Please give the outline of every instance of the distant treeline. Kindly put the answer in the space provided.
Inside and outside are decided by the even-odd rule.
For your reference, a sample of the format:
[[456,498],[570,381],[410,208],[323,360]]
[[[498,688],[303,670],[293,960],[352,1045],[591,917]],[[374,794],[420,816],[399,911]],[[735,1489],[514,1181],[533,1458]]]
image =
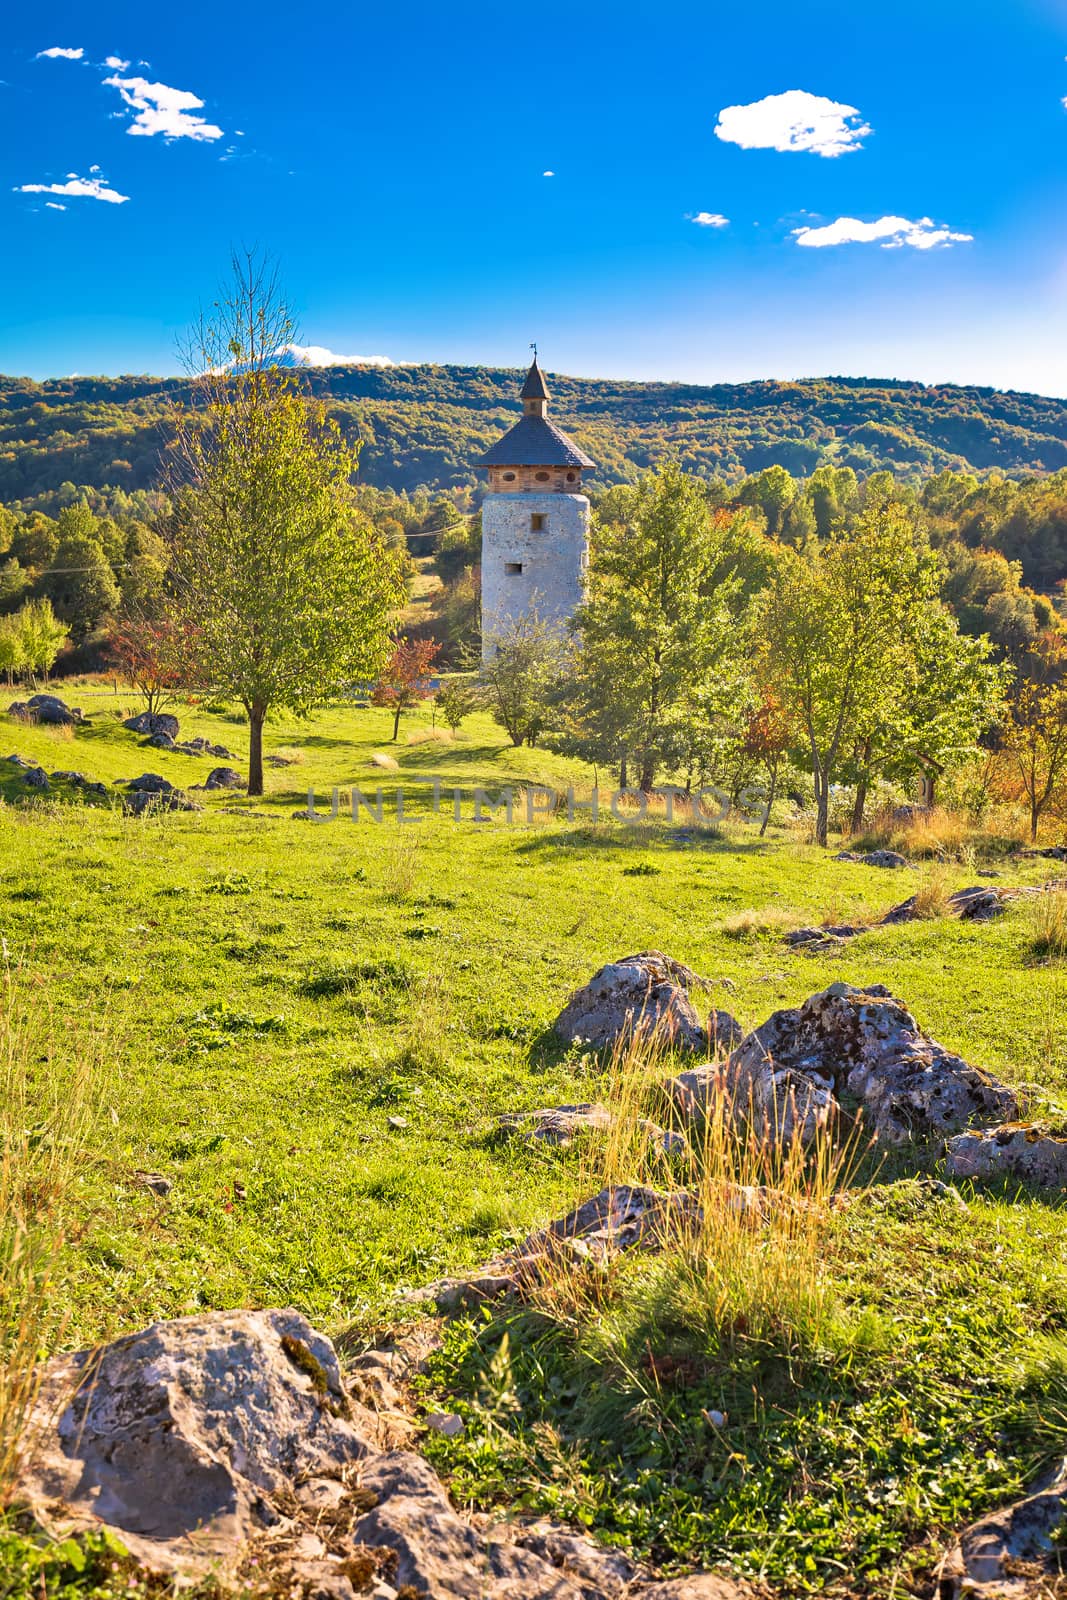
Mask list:
[[[859,379],[707,386],[628,383],[552,376],[553,414],[599,464],[589,486],[595,498],[668,458],[703,479],[721,479],[735,497],[771,467],[810,483],[821,469],[845,470],[862,480],[884,471],[915,487],[932,519],[951,522],[961,540],[973,548],[991,548],[1021,563],[1026,583],[1048,591],[1067,574],[1067,402],[1032,395]],[[94,510],[123,521],[151,522],[159,504],[160,458],[168,446],[168,406],[188,393],[182,380],[124,377],[56,379],[44,383],[0,378],[0,503],[53,516],[84,498]],[[415,367],[321,369],[305,375],[309,390],[325,399],[346,432],[362,439],[361,474],[370,501],[382,490],[376,510],[408,534],[434,524],[427,510],[439,496],[467,511],[476,503],[478,480],[472,462],[516,417],[519,373],[497,368]],[[771,531],[794,537],[808,514],[819,521],[819,497],[808,492],[793,497],[777,529],[773,505],[768,519]]]

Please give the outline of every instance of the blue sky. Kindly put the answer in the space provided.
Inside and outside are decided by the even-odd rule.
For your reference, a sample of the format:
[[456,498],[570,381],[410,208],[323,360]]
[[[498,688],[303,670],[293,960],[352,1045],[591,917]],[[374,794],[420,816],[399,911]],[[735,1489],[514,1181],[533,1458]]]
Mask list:
[[275,0],[183,0],[181,7],[43,2],[6,18],[0,58],[0,371],[38,376],[176,370],[175,341],[220,280],[232,245],[258,245],[276,256],[305,342],[345,356],[519,365],[536,337],[547,368],[577,374],[706,382],[843,373],[980,383],[1067,396],[1067,0],[613,0],[540,0],[536,3],[277,4]]

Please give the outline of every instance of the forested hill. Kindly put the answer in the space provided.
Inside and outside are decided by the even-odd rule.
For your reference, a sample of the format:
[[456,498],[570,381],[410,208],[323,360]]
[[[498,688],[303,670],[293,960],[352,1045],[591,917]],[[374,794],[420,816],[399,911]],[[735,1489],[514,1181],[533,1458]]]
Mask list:
[[[861,475],[883,467],[916,478],[948,469],[999,470],[1014,475],[1049,473],[1067,467],[1067,402],[1028,394],[881,380],[831,379],[707,386],[550,377],[553,416],[599,464],[595,485],[626,479],[670,454],[690,471],[736,477],[777,463],[800,476],[825,463],[854,467]],[[390,368],[355,367],[319,369],[306,373],[308,388],[328,399],[344,426],[363,437],[362,476],[367,483],[396,490],[461,488],[477,481],[471,463],[516,417],[520,371],[493,368],[420,365]],[[68,484],[133,491],[156,484],[168,402],[187,388],[181,381],[139,377],[54,379],[44,382],[0,377],[0,502],[28,502]]]

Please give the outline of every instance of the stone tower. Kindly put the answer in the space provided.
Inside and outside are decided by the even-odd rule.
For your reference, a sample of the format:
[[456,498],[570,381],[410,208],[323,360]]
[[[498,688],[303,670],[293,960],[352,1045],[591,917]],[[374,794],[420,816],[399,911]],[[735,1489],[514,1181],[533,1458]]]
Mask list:
[[583,598],[584,573],[588,562],[589,503],[582,491],[582,472],[595,464],[546,417],[549,392],[535,355],[521,393],[524,415],[476,464],[488,470],[488,489],[482,506],[482,660],[492,656],[494,635],[512,621],[533,611],[544,622],[563,626]]

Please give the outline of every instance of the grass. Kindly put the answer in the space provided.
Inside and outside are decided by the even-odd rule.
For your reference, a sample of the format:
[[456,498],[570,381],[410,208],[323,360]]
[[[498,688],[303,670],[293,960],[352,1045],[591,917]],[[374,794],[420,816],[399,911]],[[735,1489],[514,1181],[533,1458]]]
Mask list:
[[[549,1026],[571,990],[607,959],[657,947],[731,989],[712,991],[749,1028],[834,980],[886,983],[944,1045],[1015,1084],[1035,1083],[1054,1104],[1067,1100],[1067,975],[1058,957],[1035,959],[1035,909],[1022,903],[984,926],[944,918],[877,929],[828,957],[785,948],[784,927],[823,921],[873,922],[902,896],[901,877],[839,862],[782,830],[626,813],[593,825],[587,810],[473,824],[473,791],[554,783],[588,799],[590,769],[539,750],[512,750],[484,717],[471,717],[453,740],[391,744],[388,712],[346,706],[268,726],[267,749],[300,759],[268,770],[264,798],[202,794],[203,812],[137,819],[121,815],[117,780],[152,770],[188,787],[217,763],[141,747],[120,719],[135,703],[87,684],[65,691],[92,719],[61,747],[46,730],[10,725],[7,750],[109,783],[114,801],[89,805],[74,791],[34,800],[0,760],[0,939],[33,995],[47,997],[42,1048],[63,1065],[66,1019],[106,1013],[113,1045],[95,1075],[101,1121],[90,1129],[63,1230],[71,1245],[50,1266],[62,1322],[38,1339],[78,1346],[203,1308],[293,1303],[327,1331],[374,1334],[394,1317],[397,1292],[476,1265],[566,1208],[595,1174],[590,1153],[553,1154],[495,1136],[500,1113],[612,1095],[606,1064],[554,1040]],[[575,1324],[544,1306],[456,1323],[431,1380],[435,1404],[465,1407],[467,1434],[431,1444],[459,1499],[560,1511],[669,1565],[729,1559],[787,1592],[833,1585],[846,1567],[863,1594],[919,1583],[940,1535],[1012,1493],[1034,1469],[1025,1427],[1037,1406],[1053,1427],[1064,1389],[1048,1345],[1067,1337],[1067,1213],[1054,1197],[984,1191],[959,1208],[888,1180],[917,1170],[902,1157],[851,1207],[817,1207],[818,1230],[766,1255],[767,1232],[735,1231],[620,1267],[606,1300]],[[975,861],[996,860],[1004,884],[1044,882],[1049,864],[1008,857],[1001,838],[972,837],[973,858],[941,866],[946,893],[972,880]],[[244,723],[224,707],[178,707],[183,737],[203,734],[246,759]],[[354,787],[382,795],[385,822],[353,821],[344,801]],[[325,811],[334,785],[343,795],[336,822],[294,821],[311,787]],[[773,1317],[816,1266],[819,1307]],[[163,1173],[174,1185],[165,1199],[143,1189],[137,1171]],[[405,736],[430,727],[424,708],[405,718]],[[372,765],[388,749],[396,769]]]

